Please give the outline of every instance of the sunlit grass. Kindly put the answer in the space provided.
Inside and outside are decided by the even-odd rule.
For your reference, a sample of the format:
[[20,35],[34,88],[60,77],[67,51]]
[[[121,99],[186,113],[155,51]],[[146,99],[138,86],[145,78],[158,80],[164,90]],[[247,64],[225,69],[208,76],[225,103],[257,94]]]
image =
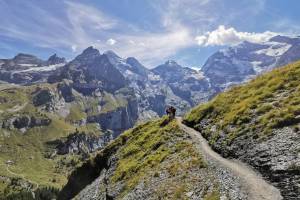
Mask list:
[[202,120],[209,120],[210,125],[215,125],[218,133],[222,130],[225,133],[230,132],[230,137],[229,142],[240,134],[247,133],[258,134],[258,137],[262,137],[271,133],[274,128],[281,128],[287,126],[291,126],[300,122],[298,117],[300,114],[300,62],[296,62],[284,67],[276,69],[270,72],[260,76],[246,84],[235,87],[226,92],[221,93],[209,102],[201,105],[193,109],[184,117],[184,121],[192,126],[199,129],[203,132],[209,133],[210,126],[206,129],[199,125]]

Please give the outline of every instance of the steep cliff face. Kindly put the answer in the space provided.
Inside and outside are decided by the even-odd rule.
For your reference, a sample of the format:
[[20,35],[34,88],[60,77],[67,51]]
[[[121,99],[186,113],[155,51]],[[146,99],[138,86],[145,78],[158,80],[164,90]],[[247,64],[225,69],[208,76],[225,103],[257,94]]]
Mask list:
[[75,133],[68,135],[66,139],[53,142],[49,142],[52,143],[57,143],[55,148],[57,152],[57,154],[61,155],[70,154],[80,154],[84,156],[89,156],[87,155],[105,147],[107,143],[111,141],[113,138],[112,134],[109,132],[107,132],[103,134],[98,135],[94,134],[85,134],[87,133],[77,131]]
[[300,110],[299,103],[300,63],[296,62],[261,76],[245,85],[233,88],[227,92],[219,94],[216,98],[205,104],[199,106],[186,115],[185,119],[185,123],[200,131],[209,141],[212,147],[221,154],[226,157],[230,157],[237,158],[251,165],[256,168],[273,184],[280,189],[285,199],[299,199],[300,191],[299,185],[300,179],[299,172],[300,174],[299,140],[300,142],[299,129],[300,122],[299,118]]

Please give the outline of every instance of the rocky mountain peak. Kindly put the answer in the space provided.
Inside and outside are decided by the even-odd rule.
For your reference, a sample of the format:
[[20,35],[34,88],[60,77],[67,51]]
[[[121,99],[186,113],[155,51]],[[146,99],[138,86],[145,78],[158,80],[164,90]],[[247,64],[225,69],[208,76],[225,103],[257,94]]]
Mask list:
[[165,65],[169,66],[178,67],[182,67],[175,61],[173,60],[169,60],[165,62]]
[[164,63],[165,64],[160,65],[153,69],[152,70],[154,73],[159,74],[159,75],[164,77],[165,76],[170,76],[172,73],[172,77],[175,74],[183,74],[183,72],[184,68],[174,61],[173,60],[169,60]]
[[83,50],[82,54],[86,55],[95,54],[100,54],[99,50],[93,47],[94,46],[89,46],[89,47],[84,50]]
[[21,53],[17,54],[12,60],[16,63],[19,64],[41,64],[43,61],[35,56],[28,54]]
[[114,52],[115,51],[109,50],[107,51],[106,51],[102,54],[105,54],[109,57],[121,59],[121,57]]
[[132,57],[128,57],[126,60],[126,63],[136,65],[136,64],[140,64],[141,66],[141,64],[136,58]]
[[214,87],[227,88],[231,86],[248,80],[252,78],[256,75],[272,69],[289,63],[298,60],[300,57],[299,51],[300,47],[300,42],[299,38],[278,35],[273,37],[268,41],[260,43],[246,42],[246,41],[234,46],[218,51],[210,57],[208,59],[202,68],[204,75],[210,79],[211,83]]
[[100,57],[101,55],[99,51],[97,50],[99,49],[97,49],[92,46],[91,46],[87,48],[85,48],[87,49],[83,50],[84,51],[73,60],[83,64],[84,63],[88,62],[92,62],[96,57]]
[[132,57],[128,57],[126,60],[126,62],[129,66],[130,64],[130,69],[138,74],[143,75],[147,75],[148,71],[148,69],[139,62],[136,58]]
[[147,76],[147,69],[134,58],[132,57],[125,59],[116,54],[114,51],[113,51],[110,50],[103,53],[103,56],[106,56],[110,63],[111,64],[121,72],[126,77],[130,79],[137,76],[143,76],[143,77]]
[[111,50],[107,50],[109,51],[106,51],[102,54],[105,55],[110,62],[111,64],[115,65],[120,63],[123,62],[123,59],[113,51]]
[[22,53],[18,53],[13,59],[18,60],[16,59],[24,58],[28,58],[26,57],[32,58],[36,58],[36,56],[29,54]]
[[277,35],[277,36],[272,37],[269,41],[273,42],[286,43],[292,43],[293,40],[294,39],[286,36]]
[[66,61],[64,57],[58,57],[56,53],[54,54],[48,58],[47,63],[49,65],[53,65],[57,64],[66,63]]

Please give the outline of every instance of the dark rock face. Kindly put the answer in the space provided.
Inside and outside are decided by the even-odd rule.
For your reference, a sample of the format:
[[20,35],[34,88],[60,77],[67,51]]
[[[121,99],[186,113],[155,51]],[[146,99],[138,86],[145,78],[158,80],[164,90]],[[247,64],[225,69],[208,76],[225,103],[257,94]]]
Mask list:
[[0,71],[0,74],[1,80],[11,83],[20,84],[26,84],[40,80],[42,77],[43,76],[39,73],[13,73],[5,71]]
[[114,134],[114,137],[118,135],[123,131],[133,127],[138,117],[138,106],[136,100],[131,100],[133,101],[129,101],[127,106],[125,107],[120,107],[112,111],[88,117],[87,120],[88,123],[96,123],[100,124],[102,129],[105,130],[112,130]]
[[174,61],[167,61],[165,64],[161,65],[160,65],[152,70],[154,73],[158,74],[165,80],[169,83],[173,83],[179,80],[184,78],[185,73],[188,71],[192,71],[192,69],[186,68],[184,68],[179,65]]
[[32,100],[33,105],[49,112],[53,112],[59,110],[59,108],[65,104],[65,100],[64,99],[56,88],[54,89],[45,89],[37,88],[35,92],[32,93],[33,97]]
[[129,69],[134,72],[142,76],[147,76],[148,71],[138,60],[133,57],[130,57],[126,59],[126,63],[130,66]]
[[166,63],[157,67],[152,70],[155,74],[159,75],[162,79],[171,89],[174,94],[189,103],[189,106],[192,107],[196,105],[201,102],[209,100],[215,93],[214,88],[210,87],[209,81],[202,74],[202,72],[189,68],[181,66],[174,61],[167,61]]
[[293,130],[289,128],[285,128],[283,129],[275,131],[275,136],[264,141],[259,142],[254,140],[242,138],[239,139],[232,144],[229,150],[230,155],[250,164],[257,169],[271,182],[278,188],[281,190],[282,195],[285,199],[294,200],[299,198],[300,189],[299,185],[300,181],[300,159],[297,150],[300,146],[300,137],[298,133],[293,132]]
[[49,57],[47,61],[47,65],[53,65],[57,64],[66,63],[66,62],[65,58],[61,57],[59,57],[55,54],[53,54],[53,55]]
[[79,132],[71,134],[67,137],[66,141],[59,141],[59,144],[56,146],[57,154],[63,155],[66,154],[70,154],[70,153],[87,155],[87,154],[103,148],[108,142],[112,140],[112,134],[108,132],[103,135],[99,136],[93,135],[88,135],[84,133],[77,133]]
[[75,96],[73,94],[71,85],[67,83],[62,83],[58,84],[58,90],[62,96],[64,98],[65,102],[71,102],[75,100]]
[[106,55],[101,55],[98,50],[93,48],[94,47],[89,47],[81,54],[54,75],[49,77],[48,81],[52,83],[61,81],[64,79],[68,79],[73,81],[73,86],[76,90],[85,95],[90,94],[97,89],[113,92],[123,87],[126,87],[126,83],[125,79],[121,73],[110,63]]
[[70,62],[75,65],[82,64],[80,65],[84,64],[88,64],[93,62],[95,58],[99,57],[101,55],[99,51],[91,46],[86,49],[72,61]]
[[165,108],[165,99],[166,97],[162,95],[155,95],[152,97],[148,97],[148,99],[147,99],[149,103],[149,108],[157,113],[158,113],[159,116],[161,116],[166,113],[165,112],[164,110]]
[[43,61],[35,56],[27,54],[26,54],[21,53],[17,55],[11,60],[16,64],[31,64],[42,65]]
[[10,119],[6,120],[2,122],[2,128],[9,129],[14,129],[12,128],[21,129],[26,129],[35,127],[40,126],[47,126],[51,123],[51,119],[50,119],[46,117],[37,118],[33,116],[25,115],[22,116],[14,117]]
[[[299,199],[300,189],[299,185],[300,181],[300,159],[298,153],[300,138],[299,133],[294,132],[291,128],[286,128],[275,131],[275,136],[265,141],[258,143],[247,149],[247,145],[242,152],[237,152],[237,156],[250,163],[256,168],[260,170],[276,187],[280,188],[283,195],[285,199]],[[238,145],[245,143],[242,141],[239,141],[235,144]]]
[[110,91],[115,91],[121,88],[126,86],[126,82],[124,77],[113,65],[109,63],[107,56],[103,55],[100,57],[95,59],[95,62],[91,64],[89,68],[88,69],[88,79],[93,80],[99,80],[102,82],[103,86],[104,89]]
[[33,102],[34,106],[40,106],[42,105],[51,103],[52,99],[54,98],[52,92],[51,94],[50,90],[41,90],[37,92],[33,98]]
[[72,198],[82,190],[88,185],[92,183],[100,174],[104,170],[109,168],[112,162],[111,160],[111,156],[118,150],[118,146],[114,148],[109,150],[105,148],[101,153],[97,154],[97,155],[94,160],[95,163],[89,162],[85,162],[81,167],[76,170],[76,173],[73,172],[69,178],[68,182],[60,192],[58,198],[58,199],[63,200],[67,200]]
[[[250,137],[246,134],[243,134],[232,141],[230,145],[224,145],[227,141],[226,134],[222,134],[215,142],[211,144],[213,149],[225,157],[238,159],[252,166],[256,169],[268,180],[276,187],[279,188],[284,199],[291,200],[298,200],[300,191],[299,182],[300,184],[300,159],[299,155],[300,141],[300,137],[299,132],[295,132],[292,128],[287,127],[282,129],[275,129],[269,137],[263,140],[256,138]],[[204,120],[199,124],[198,124],[196,129],[200,132],[206,128],[211,122]],[[207,139],[209,141],[213,139],[213,133],[202,133]]]

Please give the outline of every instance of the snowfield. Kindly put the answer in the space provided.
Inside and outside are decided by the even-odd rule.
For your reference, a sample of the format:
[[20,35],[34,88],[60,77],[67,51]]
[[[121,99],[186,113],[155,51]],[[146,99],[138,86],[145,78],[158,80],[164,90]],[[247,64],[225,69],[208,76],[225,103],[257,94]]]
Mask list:
[[[25,70],[17,71],[18,72],[34,72],[34,71],[38,72],[49,71],[53,71],[59,68],[64,66],[65,65],[64,63],[60,63],[60,64],[51,65],[47,66],[37,67],[32,67]],[[20,64],[24,66],[26,64]],[[29,66],[34,66],[30,64],[29,64]]]

